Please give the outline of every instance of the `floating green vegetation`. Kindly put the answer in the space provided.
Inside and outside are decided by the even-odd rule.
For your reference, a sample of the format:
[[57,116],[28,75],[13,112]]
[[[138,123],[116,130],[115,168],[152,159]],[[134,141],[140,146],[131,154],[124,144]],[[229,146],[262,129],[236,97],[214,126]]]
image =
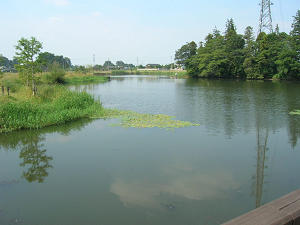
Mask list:
[[291,112],[290,111],[290,115],[300,115],[300,110],[295,110]]
[[155,127],[169,129],[180,128],[194,126],[199,126],[199,124],[189,122],[185,121],[175,120],[174,117],[166,115],[160,114],[152,115],[154,114],[143,114],[131,111],[126,111],[109,109],[105,109],[105,112],[101,114],[98,118],[120,118],[121,122],[119,124],[115,124],[127,128],[153,128]]

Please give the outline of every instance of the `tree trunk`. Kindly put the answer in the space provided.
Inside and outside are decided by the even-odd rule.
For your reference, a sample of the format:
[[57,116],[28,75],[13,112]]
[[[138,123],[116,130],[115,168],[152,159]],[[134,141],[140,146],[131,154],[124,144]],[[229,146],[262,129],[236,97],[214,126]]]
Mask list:
[[7,91],[8,97],[10,94],[10,89],[11,88],[7,87]]
[[33,96],[35,96],[37,92],[37,88],[35,83],[33,79],[32,81],[32,86]]
[[4,93],[5,89],[3,85],[1,87],[2,91],[2,95],[4,95]]

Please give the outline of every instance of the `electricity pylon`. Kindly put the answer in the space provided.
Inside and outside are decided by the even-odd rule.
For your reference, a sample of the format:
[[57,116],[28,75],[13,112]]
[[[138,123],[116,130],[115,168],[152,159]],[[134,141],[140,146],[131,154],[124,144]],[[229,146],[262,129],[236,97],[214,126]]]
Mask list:
[[261,0],[260,6],[261,6],[260,16],[259,27],[259,33],[264,32],[268,33],[272,33],[273,32],[272,21],[271,9],[271,5],[273,5],[270,0]]

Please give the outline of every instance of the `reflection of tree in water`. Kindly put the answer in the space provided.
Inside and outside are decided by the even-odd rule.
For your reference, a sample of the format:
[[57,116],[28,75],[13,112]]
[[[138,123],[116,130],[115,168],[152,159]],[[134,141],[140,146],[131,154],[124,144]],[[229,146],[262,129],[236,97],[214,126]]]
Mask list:
[[244,81],[193,79],[186,79],[183,85],[176,86],[178,109],[182,111],[182,106],[186,104],[189,111],[184,112],[194,121],[196,121],[205,126],[211,131],[218,131],[223,129],[226,136],[231,137],[244,131],[246,133],[255,129],[256,117],[256,113],[259,113],[261,120],[261,125],[265,124],[262,118],[266,121],[269,121],[269,131],[277,131],[283,128],[287,129],[292,148],[296,148],[297,141],[300,137],[300,116],[290,116],[289,112],[300,108],[299,87],[299,83],[283,82],[255,81]]
[[34,135],[24,147],[22,147],[19,157],[24,161],[19,165],[26,168],[28,168],[23,171],[23,177],[29,182],[33,182],[37,181],[41,184],[48,175],[48,171],[47,170],[53,166],[49,165],[53,158],[46,155],[46,149],[42,149],[44,145],[40,142],[44,141],[44,137],[42,136],[38,136]]
[[290,115],[289,118],[288,122],[289,124],[288,131],[290,139],[290,142],[292,146],[292,148],[295,148],[297,144],[297,142],[300,137],[300,116],[294,116]]
[[8,151],[20,151],[19,157],[22,161],[19,166],[24,167],[24,169],[22,176],[29,182],[37,182],[42,183],[48,175],[49,169],[52,168],[51,163],[53,159],[52,157],[47,155],[47,151],[44,146],[43,142],[45,141],[45,135],[51,133],[59,133],[66,136],[70,135],[70,131],[79,130],[81,129],[91,122],[91,120],[79,120],[74,122],[68,123],[60,126],[56,126],[48,127],[43,129],[35,130],[23,130],[15,132],[0,135],[0,149]]

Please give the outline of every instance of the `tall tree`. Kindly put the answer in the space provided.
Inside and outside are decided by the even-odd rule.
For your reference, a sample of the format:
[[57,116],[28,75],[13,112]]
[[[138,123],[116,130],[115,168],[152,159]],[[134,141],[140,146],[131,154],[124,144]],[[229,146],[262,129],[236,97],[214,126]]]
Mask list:
[[33,95],[36,95],[37,90],[36,85],[36,79],[35,75],[39,70],[40,72],[40,64],[37,60],[37,58],[42,48],[42,43],[38,41],[37,40],[36,38],[32,37],[29,39],[22,38],[18,41],[18,45],[16,47],[16,58],[19,64],[16,65],[16,69],[18,70],[20,74],[26,80],[28,87],[31,80],[32,86]]
[[296,14],[296,16],[294,16],[294,20],[292,24],[292,29],[290,33],[294,47],[296,50],[298,54],[298,59],[300,59],[300,10],[298,10]]
[[227,75],[229,77],[242,77],[244,76],[244,72],[242,66],[242,65],[244,61],[244,56],[243,49],[245,44],[245,40],[244,40],[242,35],[237,34],[235,25],[233,19],[229,19],[226,24],[225,37],[225,48],[227,57],[229,61]]
[[197,44],[193,41],[189,43],[187,43],[181,47],[181,48],[176,51],[175,56],[176,63],[182,66],[184,66],[188,67],[188,61],[192,56],[196,55],[197,48]]
[[246,27],[244,34],[244,37],[246,46],[252,45],[250,44],[253,43],[254,39],[253,28],[251,26],[247,26],[249,27]]

